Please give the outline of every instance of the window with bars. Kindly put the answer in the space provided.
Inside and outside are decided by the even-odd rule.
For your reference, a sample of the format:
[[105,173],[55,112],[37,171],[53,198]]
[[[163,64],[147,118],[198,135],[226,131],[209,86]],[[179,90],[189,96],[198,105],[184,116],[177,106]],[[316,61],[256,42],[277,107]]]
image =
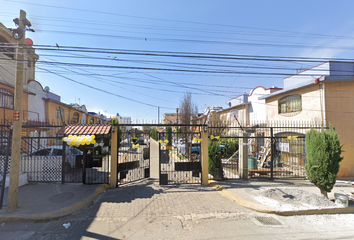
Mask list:
[[302,102],[300,93],[295,95],[289,95],[282,98],[278,101],[278,107],[279,105],[278,112],[279,114],[284,113],[288,113],[301,111],[302,109]]
[[14,95],[13,91],[4,88],[0,88],[0,107],[4,108],[13,109],[14,109]]
[[56,110],[56,118],[59,119],[63,119],[63,121],[65,117],[65,113],[63,108],[59,107],[57,107]]
[[72,123],[76,123],[75,124],[79,122],[79,113],[76,113],[76,111],[73,115]]

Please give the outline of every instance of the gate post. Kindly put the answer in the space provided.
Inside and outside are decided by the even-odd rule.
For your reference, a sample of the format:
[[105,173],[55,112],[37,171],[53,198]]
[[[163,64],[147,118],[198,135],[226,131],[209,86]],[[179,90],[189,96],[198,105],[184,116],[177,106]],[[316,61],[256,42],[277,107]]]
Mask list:
[[[110,186],[111,188],[115,188],[117,187],[118,173],[117,169],[118,165],[118,134],[119,130],[117,126],[112,125],[111,136],[111,155],[110,182]],[[116,129],[114,132],[114,128]]]
[[203,129],[201,133],[201,137],[202,141],[201,144],[201,171],[202,171],[201,175],[202,185],[204,186],[208,185],[208,132]]
[[248,138],[247,140],[248,134],[245,132],[243,132],[240,139],[239,140],[239,167],[240,177],[244,180],[248,180],[248,144],[247,146]]

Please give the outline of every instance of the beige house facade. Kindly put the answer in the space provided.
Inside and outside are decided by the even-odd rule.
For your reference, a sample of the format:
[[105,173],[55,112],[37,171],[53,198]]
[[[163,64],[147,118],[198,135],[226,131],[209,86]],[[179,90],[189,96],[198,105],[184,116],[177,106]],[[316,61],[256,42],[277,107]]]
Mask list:
[[[322,126],[328,126],[332,124],[340,136],[340,140],[344,151],[343,156],[343,160],[340,164],[340,170],[337,177],[354,177],[354,78],[354,63],[346,62],[326,62],[284,79],[284,89],[260,98],[265,100],[266,104],[266,121],[295,122],[302,123],[306,121],[310,127],[312,123]],[[300,134],[304,134],[310,129],[303,130]]]

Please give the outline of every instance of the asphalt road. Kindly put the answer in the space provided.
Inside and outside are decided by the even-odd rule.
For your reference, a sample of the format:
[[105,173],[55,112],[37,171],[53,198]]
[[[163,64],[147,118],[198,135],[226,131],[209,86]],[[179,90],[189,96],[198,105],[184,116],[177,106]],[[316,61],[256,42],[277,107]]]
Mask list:
[[104,240],[125,239],[249,239],[270,239],[274,240],[293,239],[354,239],[354,214],[297,216],[284,217],[280,216],[255,212],[242,207],[208,186],[202,186],[198,184],[188,184],[159,186],[155,175],[158,165],[155,158],[156,144],[152,145],[152,159],[151,164],[152,174],[151,178],[120,186],[119,188],[108,190],[96,200],[92,206],[76,214],[58,219],[38,221],[8,222],[0,223],[0,240],[17,239],[28,239],[32,240],[43,239],[63,239],[67,240],[86,239],[100,239]]
[[78,213],[60,219],[31,222],[12,222],[0,223],[0,239],[66,239],[101,239],[106,240],[123,239],[269,239],[354,239],[354,230],[353,226],[354,214],[298,216],[287,217],[258,213],[244,208],[210,188],[197,185],[190,185],[160,186],[154,181],[143,180],[132,184],[128,184],[115,189],[110,189],[99,198],[93,206]]

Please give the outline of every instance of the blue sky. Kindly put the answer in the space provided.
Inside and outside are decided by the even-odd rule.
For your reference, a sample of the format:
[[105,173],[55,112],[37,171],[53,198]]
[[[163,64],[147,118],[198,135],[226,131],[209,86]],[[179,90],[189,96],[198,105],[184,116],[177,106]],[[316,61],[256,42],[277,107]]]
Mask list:
[[[50,50],[37,49],[40,60],[37,64],[36,80],[44,86],[49,86],[51,91],[61,96],[63,102],[85,104],[88,110],[103,113],[109,116],[118,113],[123,116],[130,116],[134,120],[156,120],[159,106],[161,117],[164,112],[174,112],[186,91],[190,91],[201,113],[206,106],[221,106],[225,108],[228,100],[259,86],[269,87],[274,86],[283,87],[283,77],[317,64],[317,62],[289,61],[261,61],[263,56],[321,58],[352,58],[354,48],[353,44],[354,20],[352,12],[354,1],[232,1],[213,1],[207,0],[181,1],[80,1],[42,1],[38,0],[24,1],[0,0],[0,20],[6,27],[14,27],[12,19],[18,17],[20,9],[24,9],[36,32],[27,34],[38,48],[49,45]],[[214,58],[200,58],[201,53],[240,55],[246,55],[247,59]],[[195,58],[159,56],[168,52],[183,52],[188,55],[193,54],[200,56]],[[154,55],[132,55],[136,50],[151,51]],[[68,46],[74,47],[75,51],[62,51]],[[93,52],[83,52],[89,48],[98,48]],[[176,69],[184,71],[169,71],[165,69]],[[215,71],[219,73],[205,73],[205,71]],[[191,70],[200,72],[188,72],[184,70]],[[129,54],[118,54],[123,51]]]

